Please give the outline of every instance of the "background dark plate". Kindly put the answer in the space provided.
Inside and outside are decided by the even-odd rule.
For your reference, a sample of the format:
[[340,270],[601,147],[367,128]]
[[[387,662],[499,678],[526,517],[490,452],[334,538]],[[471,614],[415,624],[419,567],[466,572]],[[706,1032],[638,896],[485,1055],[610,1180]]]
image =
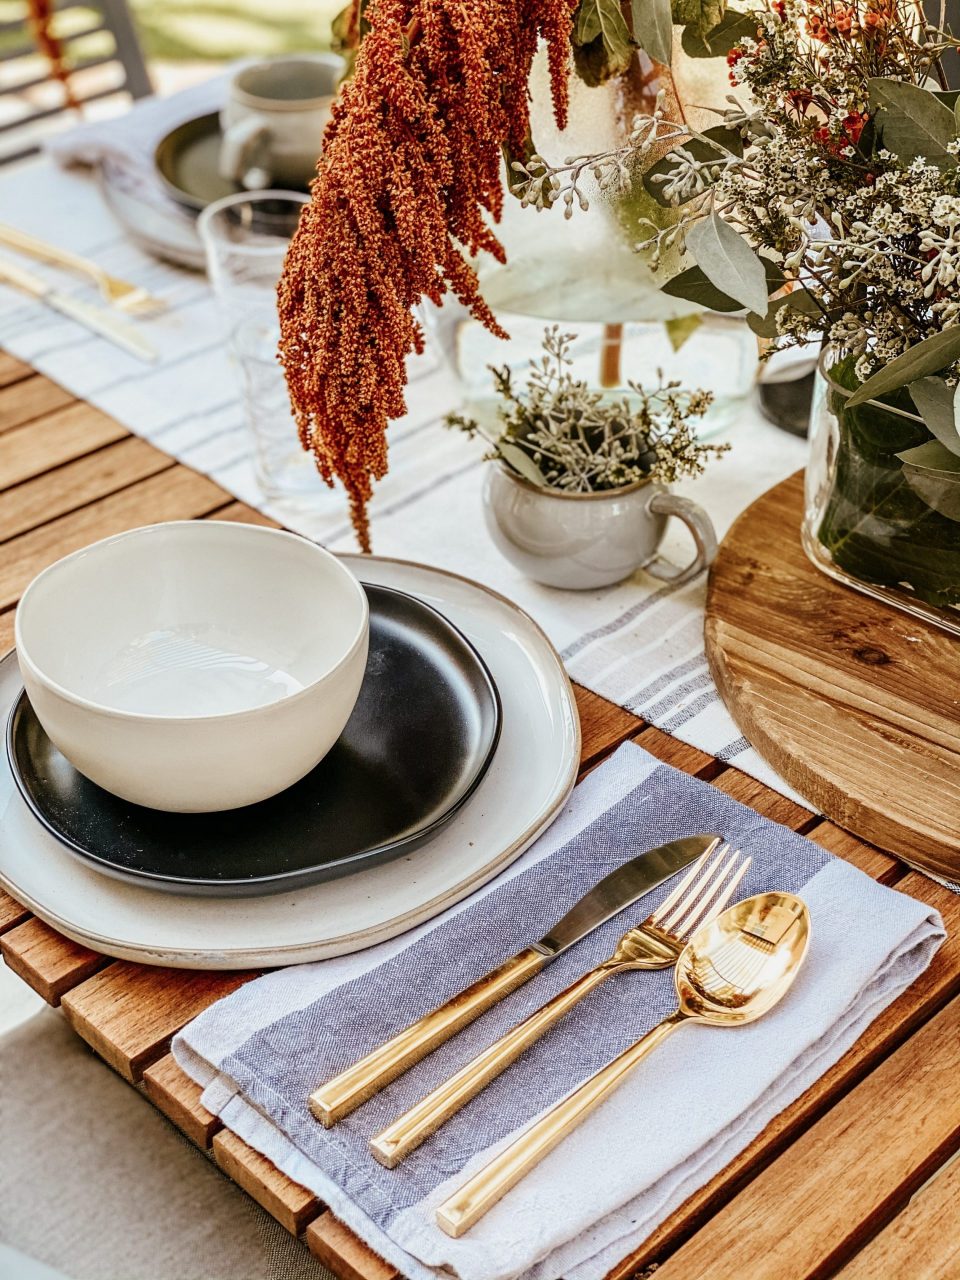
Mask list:
[[431,607],[403,592],[365,584],[370,604],[370,653],[359,700],[341,738],[323,761],[304,779],[276,797],[242,809],[212,814],[172,814],[137,806],[113,796],[80,774],[46,737],[24,692],[13,707],[8,724],[7,749],[14,777],[32,812],[66,847],[106,874],[181,893],[239,896],[284,891],[345,874],[413,851],[451,818],[478,785],[491,761],[500,732],[501,710],[496,687],[486,665],[461,632]]
[[[210,204],[227,196],[243,192],[244,186],[220,174],[219,159],[222,136],[219,113],[213,112],[189,120],[170,131],[157,145],[154,155],[156,169],[169,194],[181,205],[195,212],[200,212]],[[307,191],[307,187],[289,187],[284,183],[284,189]],[[295,229],[295,223],[289,227],[288,235]],[[249,192],[254,197],[258,192]]]

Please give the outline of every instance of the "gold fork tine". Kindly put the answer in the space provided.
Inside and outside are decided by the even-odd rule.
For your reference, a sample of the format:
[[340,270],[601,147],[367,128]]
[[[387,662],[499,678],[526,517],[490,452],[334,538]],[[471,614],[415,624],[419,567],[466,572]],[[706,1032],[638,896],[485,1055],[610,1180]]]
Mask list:
[[725,907],[741,882],[752,862],[752,856],[747,856],[733,877],[728,883],[720,896],[710,907],[703,919],[698,922],[697,928],[712,921]]
[[[673,906],[685,892],[688,887],[695,881],[706,863],[710,860],[715,850],[708,849],[692,866],[672,892],[668,896],[657,910],[650,917],[651,922],[657,922],[662,914]],[[720,854],[727,845],[720,849]]]
[[728,878],[733,874],[740,858],[740,850],[734,850],[722,865],[717,868],[709,881],[705,880],[699,887],[696,895],[685,904],[685,910],[677,909],[672,915],[668,929],[679,937],[684,938],[689,936],[697,926]]
[[666,902],[652,917],[652,921],[659,928],[667,932],[675,932],[676,923],[684,916],[705,890],[711,885],[718,874],[722,873],[724,860],[730,852],[730,844],[724,844],[717,851],[714,857],[704,867],[702,873],[677,903],[668,908]]

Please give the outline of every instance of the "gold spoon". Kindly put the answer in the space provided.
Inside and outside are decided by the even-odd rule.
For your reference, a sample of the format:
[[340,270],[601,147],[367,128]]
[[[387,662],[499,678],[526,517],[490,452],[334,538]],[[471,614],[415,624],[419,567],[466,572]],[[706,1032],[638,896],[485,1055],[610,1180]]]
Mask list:
[[456,1238],[467,1231],[595,1108],[611,1094],[642,1059],[684,1022],[697,1021],[719,1027],[739,1026],[756,1020],[775,1006],[791,985],[806,954],[810,930],[809,914],[803,901],[790,893],[766,893],[745,899],[696,931],[677,961],[674,977],[680,1006],[676,1011],[548,1111],[436,1209],[436,1222],[445,1233]]

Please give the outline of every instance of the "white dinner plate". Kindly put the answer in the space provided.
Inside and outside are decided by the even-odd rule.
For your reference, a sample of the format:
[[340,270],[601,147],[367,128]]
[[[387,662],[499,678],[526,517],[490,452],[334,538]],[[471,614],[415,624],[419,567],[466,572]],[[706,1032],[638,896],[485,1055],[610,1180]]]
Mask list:
[[[557,653],[538,626],[511,602],[474,582],[426,566],[374,557],[344,556],[345,563],[364,580],[416,595],[446,615],[474,644],[490,667],[502,700],[503,728],[496,755],[481,785],[459,814],[423,847],[394,862],[289,893],[241,899],[200,898],[160,893],[108,878],[73,858],[33,817],[16,787],[4,752],[0,761],[0,884],[54,928],[89,948],[120,958],[166,966],[214,969],[280,966],[342,955],[398,935],[462,899],[516,859],[556,816],[574,784],[580,755],[579,721],[572,690]],[[0,716],[4,722],[22,687],[14,653],[0,662]]]

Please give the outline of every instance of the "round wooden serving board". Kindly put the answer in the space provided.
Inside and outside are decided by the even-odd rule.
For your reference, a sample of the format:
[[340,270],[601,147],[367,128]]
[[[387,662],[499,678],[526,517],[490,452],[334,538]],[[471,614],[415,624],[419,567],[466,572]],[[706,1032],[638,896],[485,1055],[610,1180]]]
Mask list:
[[705,629],[709,665],[728,709],[753,746],[799,793],[839,825],[922,868],[960,881],[960,640],[827,578],[807,560],[798,538],[804,497],[800,472],[767,492],[742,514],[725,537],[710,575]]

